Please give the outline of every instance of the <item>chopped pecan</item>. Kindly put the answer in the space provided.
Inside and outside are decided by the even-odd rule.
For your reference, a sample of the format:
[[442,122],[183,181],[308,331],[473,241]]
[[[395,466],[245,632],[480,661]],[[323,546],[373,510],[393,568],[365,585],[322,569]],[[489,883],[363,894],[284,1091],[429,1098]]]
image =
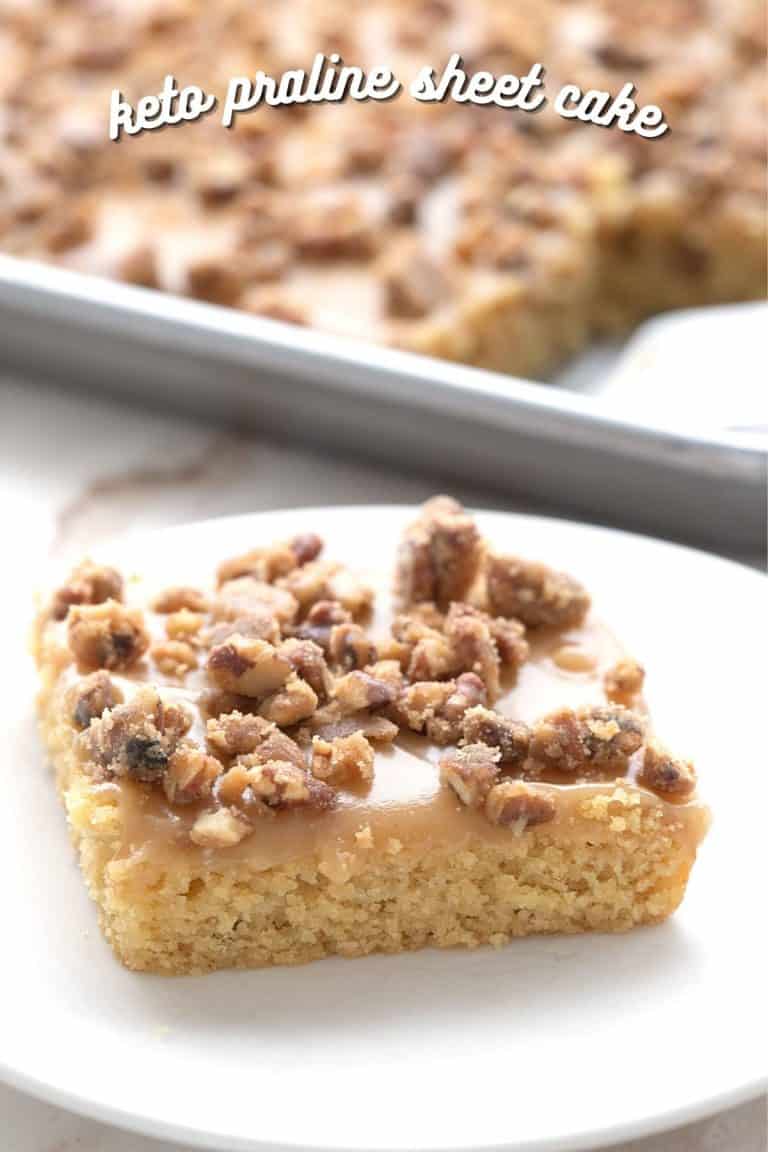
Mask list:
[[656,742],[650,740],[643,751],[643,760],[637,776],[638,783],[663,796],[678,800],[687,799],[696,789],[696,774],[693,766],[690,762],[674,758]]
[[525,636],[526,630],[525,626],[521,621],[514,618],[497,617],[489,619],[488,625],[493,638],[502,664],[513,669],[518,669],[528,658],[530,651],[530,647]]
[[283,657],[287,659],[294,671],[311,687],[319,701],[325,701],[330,694],[333,682],[322,648],[311,640],[290,638],[281,643],[278,650]]
[[398,552],[396,582],[398,596],[404,606],[424,601],[434,601],[440,609],[446,609],[452,601],[461,601],[465,598],[476,577],[481,555],[481,541],[475,524],[458,503],[447,497],[436,497],[424,504],[419,519],[405,530]]
[[100,718],[93,719],[89,728],[79,736],[79,747],[85,758],[107,776],[130,776],[142,782],[153,782],[160,779],[166,772],[171,755],[191,725],[192,717],[184,707],[165,701],[154,688],[144,687],[137,692],[131,701],[106,710]]
[[208,674],[220,688],[225,691],[257,699],[262,699],[271,695],[285,684],[292,672],[291,664],[272,644],[257,638],[247,638],[236,632],[227,641],[212,648],[207,663]]
[[581,584],[569,575],[557,572],[540,563],[523,560],[517,557],[490,553],[486,556],[485,569],[488,606],[491,615],[518,619],[529,627],[549,626],[562,628],[576,625],[582,621],[590,605],[590,598]]
[[213,614],[218,619],[235,619],[239,617],[273,618],[281,626],[291,623],[296,617],[298,605],[293,595],[286,589],[245,576],[229,581],[222,585],[213,604]]
[[314,736],[312,744],[312,773],[318,779],[340,783],[357,780],[366,783],[372,782],[374,771],[374,749],[360,730],[345,736],[338,736],[330,740],[326,740],[319,736]]
[[223,255],[200,256],[189,264],[186,274],[186,293],[194,298],[225,306],[234,306],[241,298],[244,286],[243,276],[235,266],[232,257]]
[[487,617],[462,603],[452,603],[445,622],[445,635],[451,644],[455,657],[455,665],[458,670],[475,672],[485,684],[490,700],[496,700],[500,691],[499,668],[500,661],[497,648],[490,629]]
[[129,609],[117,601],[107,599],[104,603],[75,605],[70,610],[68,616],[68,640],[69,646],[79,666],[85,669],[107,668],[117,670],[130,668],[143,656],[149,645],[149,637],[144,625],[143,613],[136,609]]
[[317,559],[323,550],[324,543],[321,537],[314,533],[299,533],[289,541],[289,545],[295,556],[298,564],[300,566]]
[[423,628],[421,636],[413,646],[407,668],[408,677],[413,681],[434,680],[450,676],[457,670],[456,652],[452,643],[446,636],[432,629]]
[[317,707],[318,697],[309,684],[292,672],[281,689],[264,699],[259,708],[260,715],[282,727],[292,726],[311,716]]
[[424,248],[423,244],[410,236],[389,250],[380,272],[385,311],[388,315],[397,319],[419,319],[428,315],[440,304],[446,293],[447,287],[444,272]]
[[437,710],[433,716],[427,718],[425,728],[428,738],[438,745],[444,745],[458,742],[461,735],[463,717],[469,708],[485,704],[487,700],[486,688],[482,680],[474,673],[463,673],[456,679],[454,691]]
[[124,697],[122,692],[105,671],[99,670],[81,679],[68,693],[68,704],[71,709],[72,721],[75,726],[82,729],[88,728],[92,720],[101,716],[106,709],[112,709],[123,702]]
[[350,713],[382,707],[393,702],[397,695],[397,690],[391,683],[373,676],[366,672],[357,670],[340,677],[334,685],[333,696],[345,713]]
[[488,793],[485,802],[485,811],[488,818],[493,823],[507,826],[519,824],[521,828],[548,822],[554,818],[556,813],[556,804],[552,796],[536,790],[521,781],[503,780],[492,787]]
[[376,648],[368,635],[360,625],[351,622],[336,625],[332,627],[329,640],[329,656],[335,666],[345,671],[360,669],[374,662],[377,657]]
[[217,581],[219,585],[243,577],[250,577],[261,582],[270,583],[294,570],[298,565],[297,557],[289,543],[274,545],[268,548],[258,548],[224,561],[217,570]]
[[395,717],[413,731],[424,732],[428,722],[434,718],[456,691],[456,683],[452,681],[437,682],[425,681],[409,685],[398,697],[393,710]]
[[198,846],[220,848],[235,846],[253,831],[252,825],[242,816],[226,808],[220,808],[214,811],[202,814],[196,820],[190,831],[190,839]]
[[458,749],[443,757],[440,762],[440,775],[443,782],[449,785],[464,804],[470,807],[480,808],[497,779],[499,771],[498,763],[500,756],[499,749],[489,747],[483,744],[474,744]]
[[308,735],[316,735],[327,741],[359,731],[372,743],[392,743],[399,730],[396,724],[380,714],[372,714],[366,710],[345,715],[337,701],[332,701],[327,705],[316,711],[312,717],[308,729]]
[[170,640],[184,641],[190,644],[195,644],[199,642],[199,635],[203,626],[204,618],[201,614],[190,611],[185,608],[167,615],[166,624],[166,633]]
[[[314,778],[308,770],[286,761],[274,760],[263,762],[253,755],[239,758],[233,769],[246,769],[247,786],[254,798],[271,808],[286,808],[305,806],[321,809],[330,807],[335,799],[335,793],[328,785]],[[227,776],[221,779],[219,796],[223,788],[229,796]]]
[[229,758],[253,752],[263,743],[268,734],[274,731],[274,726],[259,716],[248,713],[244,714],[236,710],[231,712],[221,714],[207,721],[207,740],[210,747],[218,754]]
[[634,713],[617,705],[575,710],[567,707],[540,720],[532,728],[529,751],[529,766],[533,771],[539,766],[567,773],[588,773],[592,770],[625,772],[630,757],[641,747],[644,739],[645,726],[641,718]]
[[205,613],[208,609],[208,603],[204,594],[197,588],[185,586],[174,586],[166,589],[157,596],[152,603],[152,610],[160,614],[174,614],[186,610],[193,613]]
[[198,662],[196,650],[188,643],[180,640],[167,640],[155,644],[151,649],[150,654],[158,669],[167,676],[182,677],[197,666]]
[[237,634],[250,639],[261,639],[276,646],[280,643],[281,631],[279,623],[275,617],[266,611],[252,613],[247,616],[241,616],[218,624],[206,630],[202,637],[203,643],[211,648],[224,643],[232,637]]
[[319,600],[311,606],[303,622],[293,627],[292,634],[298,638],[310,640],[319,645],[327,654],[330,648],[330,636],[333,627],[351,621],[351,614],[336,601],[330,600]]
[[149,244],[140,243],[129,249],[121,256],[115,268],[115,275],[117,279],[127,283],[149,288],[156,288],[160,286],[160,280],[156,250]]
[[467,710],[462,719],[462,743],[467,744],[483,744],[500,749],[501,755],[500,763],[505,767],[520,767],[528,755],[530,740],[530,731],[526,724],[512,720],[481,705]]
[[124,583],[121,574],[114,568],[95,564],[86,561],[71,573],[66,583],[55,592],[52,603],[52,614],[55,620],[65,620],[71,605],[90,604],[100,604],[108,600],[123,601]]
[[163,788],[170,803],[183,804],[192,803],[206,798],[210,795],[214,782],[223,770],[223,766],[217,759],[194,746],[182,742],[169,757],[166,771],[163,777]]
[[368,260],[373,255],[376,245],[376,233],[371,219],[364,213],[362,204],[357,198],[346,197],[329,203],[316,202],[306,206],[304,215],[295,222],[294,240],[297,252],[306,259],[319,262],[339,259],[356,260]]
[[643,667],[633,659],[626,658],[619,661],[605,673],[604,680],[606,695],[611,701],[628,706],[641,693],[645,675]]

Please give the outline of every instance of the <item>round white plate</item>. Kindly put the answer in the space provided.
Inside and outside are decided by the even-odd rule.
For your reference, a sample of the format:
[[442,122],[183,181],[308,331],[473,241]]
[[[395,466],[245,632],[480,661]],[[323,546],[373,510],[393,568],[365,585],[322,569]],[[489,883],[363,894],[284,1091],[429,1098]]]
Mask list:
[[[6,738],[0,828],[4,857],[3,945],[0,949],[0,1069],[7,1082],[71,1109],[136,1130],[216,1149],[450,1150],[590,1148],[675,1125],[757,1094],[765,1086],[766,1046],[760,1011],[765,990],[765,740],[766,582],[760,575],[724,561],[659,542],[586,526],[500,514],[485,514],[480,526],[499,545],[568,569],[585,580],[601,613],[647,667],[650,702],[661,734],[681,753],[694,755],[715,817],[682,907],[667,924],[622,935],[519,940],[499,952],[429,952],[351,961],[326,960],[305,967],[168,979],[122,970],[101,938],[68,843],[64,821],[35,733],[32,670],[23,664],[18,602],[4,605],[2,691]],[[327,537],[329,554],[366,569],[391,564],[396,537],[410,512],[404,509],[359,508],[282,512],[178,528],[122,547],[127,570],[166,564],[170,583],[183,575],[187,558],[221,557],[304,529]]]

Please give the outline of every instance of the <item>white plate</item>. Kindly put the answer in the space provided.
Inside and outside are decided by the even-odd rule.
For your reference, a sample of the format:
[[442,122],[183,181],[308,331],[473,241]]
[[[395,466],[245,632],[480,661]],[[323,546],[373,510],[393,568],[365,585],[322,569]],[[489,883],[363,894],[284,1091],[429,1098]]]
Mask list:
[[[487,513],[481,527],[499,544],[568,568],[587,582],[600,609],[648,668],[650,699],[660,731],[682,752],[694,754],[715,818],[681,909],[667,924],[622,935],[520,940],[500,952],[430,952],[352,961],[326,960],[306,967],[172,979],[131,974],[118,966],[102,939],[67,842],[63,819],[34,734],[31,669],[20,667],[18,604],[5,604],[2,688],[7,738],[0,832],[5,858],[4,942],[0,954],[0,1066],[6,1081],[66,1107],[146,1133],[219,1149],[449,1150],[589,1148],[676,1124],[757,1094],[766,1084],[766,1055],[760,1011],[765,988],[765,582],[758,574],[714,558],[658,542],[585,526]],[[128,549],[128,567],[165,562],[182,576],[186,556],[215,558],[303,528],[323,532],[333,555],[371,567],[389,563],[406,510],[359,508],[286,512],[214,522],[167,531]]]

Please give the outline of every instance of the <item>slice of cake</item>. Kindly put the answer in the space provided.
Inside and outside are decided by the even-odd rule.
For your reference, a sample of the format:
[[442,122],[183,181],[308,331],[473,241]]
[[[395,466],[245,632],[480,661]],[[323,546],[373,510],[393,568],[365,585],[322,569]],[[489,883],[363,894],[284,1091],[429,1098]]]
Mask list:
[[495,550],[457,502],[438,496],[405,529],[397,552],[395,604],[389,607],[390,571],[370,587],[344,566],[324,558],[322,540],[310,533],[226,559],[206,580],[197,571],[159,591],[112,568],[85,562],[50,598],[36,629],[41,725],[86,883],[99,908],[102,927],[117,955],[129,968],[171,973],[302,962],[328,955],[502,943],[519,934],[624,929],[664,919],[679,905],[709,814],[697,798],[694,768],[665,749],[654,734],[642,700],[643,671],[591,612],[588,593],[573,577]]

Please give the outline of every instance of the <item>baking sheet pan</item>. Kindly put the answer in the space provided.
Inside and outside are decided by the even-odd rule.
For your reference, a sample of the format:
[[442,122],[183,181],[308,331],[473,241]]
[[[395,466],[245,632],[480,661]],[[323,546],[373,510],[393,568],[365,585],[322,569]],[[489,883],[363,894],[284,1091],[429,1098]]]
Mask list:
[[109,392],[244,428],[287,434],[340,453],[350,452],[437,474],[444,483],[459,477],[581,517],[690,541],[708,547],[755,553],[765,548],[767,452],[759,431],[677,430],[641,415],[628,418],[617,404],[596,392],[541,384],[289,326],[239,312],[0,255],[0,369],[30,372],[72,386]]

